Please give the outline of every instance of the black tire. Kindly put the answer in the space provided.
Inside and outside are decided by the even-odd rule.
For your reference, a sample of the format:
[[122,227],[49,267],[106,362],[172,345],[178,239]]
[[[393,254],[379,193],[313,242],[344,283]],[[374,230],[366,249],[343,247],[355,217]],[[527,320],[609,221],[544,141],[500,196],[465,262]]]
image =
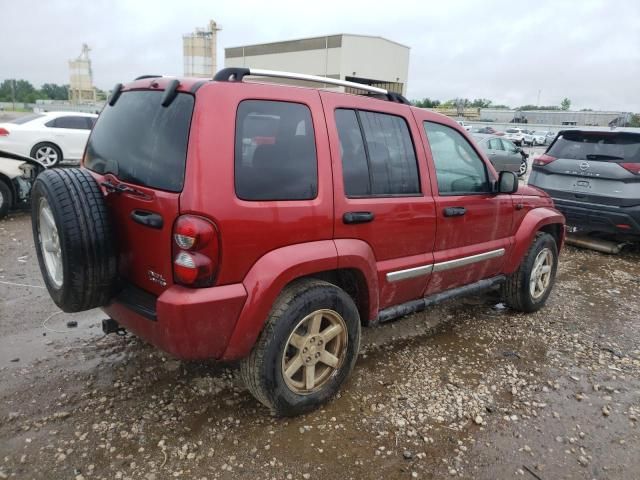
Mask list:
[[[248,390],[276,416],[296,416],[312,410],[322,405],[335,394],[351,372],[356,362],[359,349],[361,328],[359,313],[353,300],[346,292],[332,284],[323,281],[307,279],[295,282],[285,289],[273,306],[264,328],[250,355],[241,364],[241,375]],[[304,394],[296,392],[288,386],[283,373],[283,356],[290,336],[302,320],[310,314],[322,309],[329,309],[339,314],[345,322],[347,339],[346,348],[342,363],[333,372],[319,390]]]
[[0,180],[0,219],[6,217],[9,211],[13,205],[13,197],[11,189],[3,180]]
[[32,158],[37,159],[37,152],[44,148],[48,148],[52,149],[55,153],[56,157],[55,161],[46,161],[38,160],[47,167],[52,167],[58,165],[63,159],[62,151],[56,144],[49,142],[42,142],[37,144],[31,149],[30,156]]
[[[542,232],[538,232],[535,238],[516,272],[509,276],[502,288],[502,294],[507,304],[513,309],[528,313],[536,311],[543,307],[547,300],[554,285],[558,262],[558,252],[556,243],[554,237],[547,233]],[[532,295],[530,286],[530,282],[533,271],[534,263],[539,254],[547,248],[552,256],[551,274],[550,279],[545,291],[537,298]]]
[[[113,293],[117,274],[117,264],[111,228],[103,195],[99,186],[93,177],[85,170],[76,168],[46,170],[37,177],[32,190],[32,228],[39,265],[48,290],[53,300],[59,308],[66,312],[78,312],[105,305],[110,299]],[[44,260],[40,229],[40,210],[47,204],[52,214],[57,231],[58,243],[60,247],[62,270],[62,279],[58,287],[51,278]]]

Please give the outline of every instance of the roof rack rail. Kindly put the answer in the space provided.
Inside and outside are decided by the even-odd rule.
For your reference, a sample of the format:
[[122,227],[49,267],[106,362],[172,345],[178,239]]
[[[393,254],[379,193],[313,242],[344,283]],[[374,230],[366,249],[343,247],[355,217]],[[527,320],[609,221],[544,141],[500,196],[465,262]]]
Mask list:
[[360,83],[337,79],[305,74],[289,72],[236,67],[227,67],[217,72],[213,79],[215,81],[242,81],[245,76],[257,76],[292,79],[348,87],[364,91],[375,97],[384,96],[390,101],[409,105],[411,103],[401,94],[377,87]]

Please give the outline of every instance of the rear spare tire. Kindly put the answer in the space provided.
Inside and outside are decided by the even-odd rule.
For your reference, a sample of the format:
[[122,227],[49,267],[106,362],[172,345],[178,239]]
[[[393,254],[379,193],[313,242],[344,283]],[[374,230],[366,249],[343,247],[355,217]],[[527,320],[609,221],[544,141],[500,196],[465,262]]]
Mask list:
[[111,228],[103,195],[97,182],[86,170],[75,168],[46,170],[37,177],[32,190],[32,228],[39,265],[47,288],[55,304],[66,312],[78,312],[105,305],[113,294],[117,272],[117,264]]

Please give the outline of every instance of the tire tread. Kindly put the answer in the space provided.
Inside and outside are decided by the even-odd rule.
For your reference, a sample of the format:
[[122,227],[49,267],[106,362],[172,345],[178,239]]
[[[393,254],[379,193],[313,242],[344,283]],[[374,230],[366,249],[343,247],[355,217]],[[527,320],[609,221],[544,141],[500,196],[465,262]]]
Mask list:
[[[108,213],[101,189],[89,172],[78,168],[48,169],[37,178],[36,196],[45,196],[54,214],[63,246],[64,276],[63,285],[59,292],[47,285],[54,300],[61,309],[67,312],[76,312],[90,309],[106,304],[111,296],[116,277],[116,259]],[[38,202],[37,197],[33,204],[34,238],[37,242],[37,216]],[[41,269],[46,280],[46,270],[38,250]]]

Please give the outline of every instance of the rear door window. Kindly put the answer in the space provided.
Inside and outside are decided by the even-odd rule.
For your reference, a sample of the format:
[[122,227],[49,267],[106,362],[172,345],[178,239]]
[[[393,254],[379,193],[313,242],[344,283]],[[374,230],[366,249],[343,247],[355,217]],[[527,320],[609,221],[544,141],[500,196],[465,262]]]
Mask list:
[[195,97],[186,93],[178,93],[173,102],[165,108],[161,104],[163,91],[124,91],[113,107],[107,104],[99,117],[87,144],[85,167],[102,174],[111,173],[123,181],[167,191],[180,192],[183,187],[189,132]]
[[416,157],[410,133],[405,120],[400,116],[375,112],[346,109],[336,109],[335,117],[340,141],[345,193],[349,197],[408,195],[418,195],[421,191]]
[[239,104],[236,120],[235,161],[235,187],[237,196],[242,199],[255,201],[278,200],[308,200],[316,197],[318,189],[317,158],[314,131],[310,111],[307,106],[296,103],[275,101],[245,100]]
[[504,150],[501,140],[496,138],[495,138],[488,140],[488,145],[490,150]]
[[511,153],[515,153],[517,150],[517,148],[514,143],[504,139],[500,139],[501,143],[503,144],[504,150]]
[[581,160],[635,163],[640,163],[640,135],[628,132],[564,132],[553,144],[547,153],[552,156],[558,158]]
[[29,114],[10,121],[9,123],[15,124],[19,125],[27,123],[37,119],[45,116],[42,114]]

